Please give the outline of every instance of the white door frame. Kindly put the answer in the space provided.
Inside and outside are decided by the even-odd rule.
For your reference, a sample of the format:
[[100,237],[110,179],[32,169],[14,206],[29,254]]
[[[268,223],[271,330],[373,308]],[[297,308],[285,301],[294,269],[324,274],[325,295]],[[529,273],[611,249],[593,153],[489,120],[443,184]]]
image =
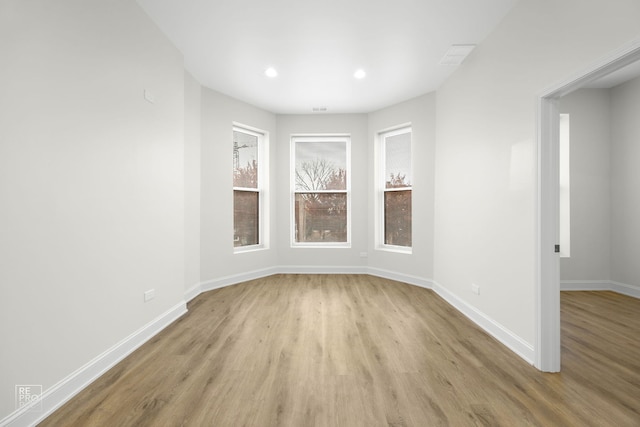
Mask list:
[[560,337],[560,277],[559,254],[555,253],[555,246],[558,242],[559,196],[559,120],[558,99],[578,89],[595,80],[613,72],[640,59],[640,39],[636,39],[585,70],[543,92],[538,99],[538,134],[537,155],[538,159],[537,224],[537,275],[536,310],[537,322],[535,366],[542,371],[551,372],[560,372],[561,348]]

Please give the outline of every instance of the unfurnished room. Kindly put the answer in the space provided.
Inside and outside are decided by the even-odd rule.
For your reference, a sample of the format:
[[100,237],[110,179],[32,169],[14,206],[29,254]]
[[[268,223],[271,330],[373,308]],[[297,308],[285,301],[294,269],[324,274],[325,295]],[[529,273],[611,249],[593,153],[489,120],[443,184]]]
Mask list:
[[329,0],[318,2],[303,0],[0,0],[0,426],[346,426],[640,426],[640,414],[640,168],[640,0]]

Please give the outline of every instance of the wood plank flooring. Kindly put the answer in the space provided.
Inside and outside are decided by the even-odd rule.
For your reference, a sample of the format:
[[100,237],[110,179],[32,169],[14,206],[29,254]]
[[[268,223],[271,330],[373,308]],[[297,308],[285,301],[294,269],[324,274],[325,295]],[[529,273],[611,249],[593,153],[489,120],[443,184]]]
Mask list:
[[202,294],[189,304],[189,313],[141,347],[44,421],[40,426],[368,426],[640,426],[640,301],[612,293],[573,292],[562,295],[563,373],[545,374],[537,371],[486,334],[430,290],[365,275],[277,275]]

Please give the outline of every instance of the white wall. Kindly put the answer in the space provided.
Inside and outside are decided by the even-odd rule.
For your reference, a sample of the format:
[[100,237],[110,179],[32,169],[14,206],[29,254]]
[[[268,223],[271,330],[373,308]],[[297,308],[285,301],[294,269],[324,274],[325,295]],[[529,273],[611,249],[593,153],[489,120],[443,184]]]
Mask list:
[[611,277],[613,281],[633,286],[640,289],[640,266],[638,262],[640,257],[640,171],[638,164],[640,160],[640,122],[638,114],[640,110],[640,77],[611,89],[611,125],[612,133],[611,168],[612,172],[611,179]]
[[277,235],[275,217],[277,212],[274,208],[275,194],[279,187],[276,174],[277,164],[272,159],[269,180],[271,188],[270,195],[271,214],[270,218],[271,244],[269,249],[234,254],[233,241],[233,144],[232,125],[236,122],[268,132],[270,139],[270,159],[276,158],[276,119],[274,114],[234,99],[207,88],[202,88],[201,177],[201,281],[206,282],[215,281],[228,276],[232,276],[272,267],[277,263],[277,253],[274,240]]
[[184,284],[187,291],[200,283],[200,222],[201,194],[200,190],[201,166],[201,87],[198,81],[185,71],[184,84],[185,95],[184,106],[185,111],[184,142],[184,167],[185,193],[184,197],[185,211],[184,215],[185,223],[185,277]]
[[[533,348],[535,338],[536,224],[535,220],[536,180],[536,97],[547,88],[568,78],[639,35],[640,2],[633,0],[597,0],[586,2],[578,0],[520,0],[491,35],[486,38],[437,92],[437,122],[434,275],[440,285]],[[471,293],[471,282],[480,285],[480,296]]]
[[[369,256],[368,263],[371,268],[380,269],[417,277],[430,281],[433,277],[433,253],[434,221],[433,217],[435,146],[435,93],[430,93],[369,114],[368,121],[369,175],[367,192],[370,196],[368,201],[369,241]],[[412,210],[413,246],[411,254],[396,253],[375,249],[375,196],[375,186],[376,178],[374,173],[375,155],[374,141],[379,131],[408,122],[412,123],[412,155],[413,167]]]
[[610,208],[611,204],[610,195],[610,155],[611,137],[610,114],[610,91],[606,89],[581,89],[560,99],[560,112],[570,114],[571,210],[571,257],[561,259],[561,280],[606,281],[610,279],[610,231],[611,227]]
[[[184,262],[184,207],[183,170],[184,80],[182,56],[132,0],[109,1],[85,0],[6,0],[0,3],[0,94],[0,362],[0,419],[14,411],[14,385],[19,384],[41,384],[46,389],[183,300]],[[144,304],[143,291],[155,287],[156,299]],[[154,105],[143,98],[145,88],[155,95]]]
[[[315,115],[277,115],[278,134],[277,139],[277,157],[275,162],[277,185],[274,189],[277,193],[277,202],[276,211],[278,232],[275,237],[278,247],[279,265],[284,266],[362,267],[366,265],[367,259],[360,257],[360,253],[368,251],[368,241],[367,228],[369,189],[368,182],[369,176],[368,151],[370,143],[367,136],[367,114],[328,115],[319,114]],[[351,134],[351,247],[335,249],[323,248],[292,248],[290,241],[291,218],[290,207],[290,154],[291,134],[321,134],[323,133]]]
[[[182,57],[132,1],[60,0],[56,2],[8,0],[0,3],[0,49],[4,60],[0,72],[0,283],[1,287],[0,418],[13,411],[14,384],[43,384],[45,389],[175,305],[193,285],[275,266],[354,268],[372,266],[436,280],[443,288],[526,342],[533,343],[535,327],[535,111],[537,94],[640,34],[640,3],[635,0],[522,0],[435,95],[427,95],[366,115],[275,115],[200,86],[183,68]],[[352,137],[352,248],[335,250],[290,248],[290,218],[289,155],[291,133],[349,133]],[[415,169],[414,252],[410,257],[373,251],[373,136],[379,129],[409,121],[414,124],[414,156],[428,167]],[[232,179],[232,125],[234,121],[270,132],[271,249],[241,254],[233,254]],[[629,204],[628,209],[612,212],[612,223],[628,224],[635,234],[639,205],[625,198],[636,177],[630,164],[639,130],[632,114],[637,110],[637,81],[613,96],[613,177],[614,199]],[[639,254],[637,244],[614,230],[612,237],[613,280],[638,283],[638,272],[629,267]],[[142,292],[155,287],[156,299],[143,304]],[[155,104],[144,101],[143,90],[153,93]],[[470,283],[480,284],[480,296],[470,293]],[[434,157],[434,116],[437,127]]]

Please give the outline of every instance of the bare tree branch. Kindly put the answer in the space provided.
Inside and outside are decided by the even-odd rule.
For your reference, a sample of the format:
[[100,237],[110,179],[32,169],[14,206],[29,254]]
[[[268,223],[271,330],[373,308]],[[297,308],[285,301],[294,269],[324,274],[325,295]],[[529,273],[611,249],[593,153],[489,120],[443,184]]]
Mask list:
[[337,170],[333,164],[325,159],[314,159],[316,160],[303,162],[299,168],[296,168],[296,186],[304,191],[315,191],[326,190],[332,176],[337,173]]

